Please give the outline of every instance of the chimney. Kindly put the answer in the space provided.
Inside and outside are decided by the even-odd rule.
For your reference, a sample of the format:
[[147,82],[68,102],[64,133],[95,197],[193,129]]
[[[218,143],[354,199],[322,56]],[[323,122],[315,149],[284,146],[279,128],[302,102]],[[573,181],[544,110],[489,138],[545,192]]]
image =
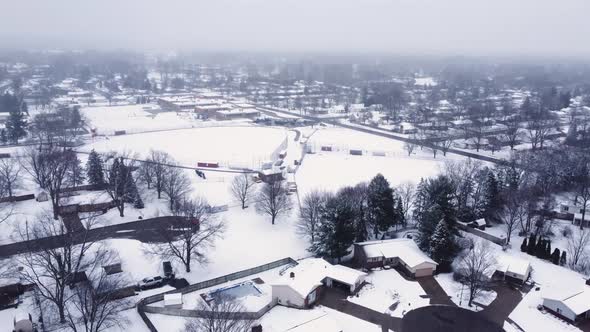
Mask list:
[[294,272],[290,272],[290,278],[293,279],[295,278],[295,273]]

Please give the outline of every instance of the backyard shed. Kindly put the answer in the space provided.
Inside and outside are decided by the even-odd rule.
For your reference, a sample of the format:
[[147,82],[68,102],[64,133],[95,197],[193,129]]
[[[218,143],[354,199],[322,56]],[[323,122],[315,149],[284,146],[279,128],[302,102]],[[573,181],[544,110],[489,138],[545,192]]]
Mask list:
[[179,309],[182,308],[183,302],[182,297],[182,293],[173,293],[171,294],[165,294],[164,297],[164,306],[168,308],[175,308]]

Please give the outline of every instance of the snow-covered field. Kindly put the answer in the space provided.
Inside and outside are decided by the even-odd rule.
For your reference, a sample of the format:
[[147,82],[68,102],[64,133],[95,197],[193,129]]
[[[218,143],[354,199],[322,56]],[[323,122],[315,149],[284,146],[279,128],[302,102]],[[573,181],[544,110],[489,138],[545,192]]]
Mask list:
[[122,152],[126,151],[136,153],[141,157],[146,157],[151,149],[164,151],[168,153],[183,166],[196,167],[198,162],[219,163],[225,167],[259,167],[262,162],[271,159],[272,155],[279,147],[287,137],[286,129],[281,129],[265,127],[243,126],[224,127],[199,128],[161,132],[156,132],[101,138],[95,138],[95,141],[82,147],[79,151],[88,152],[93,149],[99,152],[118,151]]
[[146,104],[142,105],[110,106],[88,107],[81,108],[82,113],[90,122],[90,127],[96,129],[97,134],[106,135],[112,135],[116,131],[124,130],[128,133],[147,131],[184,128],[191,128],[193,120],[189,113],[163,112],[150,112],[150,109],[159,110],[158,105],[152,104]]

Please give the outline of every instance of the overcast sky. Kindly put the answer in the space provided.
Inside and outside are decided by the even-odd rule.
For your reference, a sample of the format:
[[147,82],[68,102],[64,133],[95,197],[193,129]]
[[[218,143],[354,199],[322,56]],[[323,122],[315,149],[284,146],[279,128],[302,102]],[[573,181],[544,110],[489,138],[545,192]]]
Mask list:
[[0,47],[67,48],[95,48],[100,49],[119,48],[157,50],[237,50],[260,51],[346,52],[364,53],[379,52],[408,54],[497,55],[590,55],[590,0],[207,0],[0,0]]

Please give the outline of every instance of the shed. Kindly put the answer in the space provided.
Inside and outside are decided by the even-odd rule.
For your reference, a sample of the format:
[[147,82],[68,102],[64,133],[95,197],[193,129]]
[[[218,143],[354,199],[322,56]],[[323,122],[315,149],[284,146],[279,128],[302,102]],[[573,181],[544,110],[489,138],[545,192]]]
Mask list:
[[578,323],[590,318],[590,290],[586,285],[584,287],[574,291],[557,293],[543,297],[543,307],[553,314],[572,323]]
[[38,202],[44,202],[49,200],[49,196],[46,192],[42,191],[36,195],[35,200]]
[[165,294],[164,297],[164,306],[168,308],[176,308],[178,309],[182,308],[183,304],[182,293],[174,293],[170,294]]

